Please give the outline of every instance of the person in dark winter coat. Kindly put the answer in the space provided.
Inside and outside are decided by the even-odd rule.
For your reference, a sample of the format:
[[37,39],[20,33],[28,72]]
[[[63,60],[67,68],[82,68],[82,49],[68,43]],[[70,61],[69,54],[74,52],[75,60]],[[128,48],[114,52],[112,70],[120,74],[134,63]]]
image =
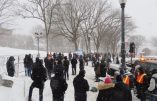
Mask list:
[[106,75],[106,63],[104,59],[102,59],[100,65],[100,75],[101,77],[105,77]]
[[94,67],[96,63],[96,59],[94,55],[92,57],[92,67]]
[[98,62],[96,62],[94,68],[95,76],[96,82],[99,82],[99,79],[97,79],[101,76],[100,67],[100,63]]
[[74,78],[73,82],[75,93],[75,101],[87,101],[87,96],[86,92],[90,90],[89,89],[88,81],[84,79],[85,74],[85,70],[81,70],[78,75]]
[[[121,99],[119,100],[116,101],[132,101],[132,97],[131,90],[128,86],[123,83],[123,80],[121,75],[118,75],[116,78],[115,89],[123,94],[121,94],[123,96],[119,97]],[[118,94],[120,95],[120,93]],[[123,98],[121,98],[121,97],[122,97]]]
[[82,54],[79,59],[79,65],[80,71],[83,70],[84,70],[84,63],[85,65],[84,60],[82,56]]
[[31,76],[32,71],[33,59],[31,58],[31,54],[29,54],[26,60],[26,64],[28,76]]
[[69,59],[68,61],[66,55],[64,58],[63,65],[65,69],[64,70],[64,74],[65,80],[67,78],[69,81],[69,72],[68,74],[69,70]]
[[6,64],[7,70],[9,76],[13,77],[15,72],[15,67],[14,63],[15,59],[13,56],[10,56],[9,59]]
[[28,55],[26,53],[24,60],[24,64],[25,72],[25,76],[28,76],[28,72],[27,63]]
[[60,53],[59,52],[57,59],[57,60],[61,60],[62,61],[64,56]]
[[52,59],[52,55],[51,54],[47,54],[47,56],[44,60],[45,64],[46,69],[47,68],[49,80],[51,77],[51,75],[53,71],[53,66],[54,60]]
[[132,97],[131,92],[127,86],[122,82],[122,78],[119,79],[117,83],[114,84],[110,78],[109,77],[105,77],[104,83],[102,84],[100,84],[98,85],[99,93],[96,101],[132,101]]
[[64,72],[65,68],[64,70],[65,66],[64,68],[63,64],[61,60],[58,60],[58,61],[54,68],[54,73],[59,70],[60,70],[62,78],[63,76],[64,78]]
[[65,79],[62,77],[62,70],[61,70],[58,68],[56,68],[55,72],[55,76],[51,78],[50,85],[52,91],[53,97],[53,101],[64,101],[64,97],[65,91],[66,91],[68,86]]
[[32,90],[33,92],[34,87],[39,88],[39,101],[43,101],[43,95],[44,83],[47,79],[47,73],[46,69],[43,65],[43,61],[38,58],[36,58],[36,62],[33,64],[33,68],[31,77],[33,81],[33,82],[30,87],[29,92],[29,94],[28,101],[33,101],[31,100],[32,94]]
[[72,75],[76,75],[76,70],[77,58],[76,60],[75,55],[71,61],[72,67]]
[[120,64],[118,56],[116,58],[116,64]]
[[71,51],[68,56],[69,57],[69,61],[71,61],[72,57]]

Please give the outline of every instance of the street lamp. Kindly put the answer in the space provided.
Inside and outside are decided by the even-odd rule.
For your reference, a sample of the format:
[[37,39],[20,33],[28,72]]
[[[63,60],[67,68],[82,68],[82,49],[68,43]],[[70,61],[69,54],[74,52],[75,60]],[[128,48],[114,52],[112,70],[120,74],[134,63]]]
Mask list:
[[127,0],[119,0],[119,1],[121,8],[121,52],[122,62],[121,60],[122,64],[122,69],[124,70],[126,66],[125,61],[125,53],[126,55],[125,46],[125,20],[124,11],[125,5]]
[[37,57],[40,57],[39,48],[39,40],[42,36],[42,33],[37,33],[36,31],[35,35],[37,39],[38,47],[38,53]]

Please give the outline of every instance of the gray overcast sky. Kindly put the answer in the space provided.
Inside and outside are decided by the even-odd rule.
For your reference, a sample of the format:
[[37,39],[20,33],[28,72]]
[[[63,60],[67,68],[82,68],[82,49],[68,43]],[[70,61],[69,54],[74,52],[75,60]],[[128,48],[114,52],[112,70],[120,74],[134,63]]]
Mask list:
[[[157,36],[157,11],[156,13],[157,7],[157,0],[127,0],[125,11],[133,20],[137,26],[137,29],[132,33],[135,34],[141,34],[141,35],[150,37]],[[14,33],[19,33],[28,34],[32,32],[32,26],[33,28],[36,24],[37,25],[41,23],[36,20],[24,19],[22,19],[18,18],[15,22],[17,23],[15,29]],[[119,1],[120,0],[110,0],[112,3],[116,8],[120,8]]]
[[[127,0],[125,12],[130,16],[132,17],[133,21],[135,21],[136,26],[137,24],[137,29],[132,33],[136,34],[141,34],[141,35],[150,37],[157,36],[157,12],[156,14],[157,6],[157,0]],[[121,7],[119,5],[119,0],[112,0],[112,2],[115,2],[115,6],[117,7]]]

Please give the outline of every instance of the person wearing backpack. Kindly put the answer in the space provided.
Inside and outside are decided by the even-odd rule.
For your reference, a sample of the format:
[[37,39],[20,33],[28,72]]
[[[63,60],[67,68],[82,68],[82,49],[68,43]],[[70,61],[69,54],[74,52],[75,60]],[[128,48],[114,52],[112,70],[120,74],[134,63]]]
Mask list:
[[41,60],[40,60],[37,56],[36,61],[33,65],[33,68],[31,78],[33,81],[33,82],[30,87],[29,92],[29,94],[28,101],[32,101],[31,96],[32,98],[32,92],[34,88],[34,87],[39,88],[39,101],[43,101],[43,97],[44,83],[47,79],[47,73],[46,69],[43,65],[43,61]]
[[64,101],[64,96],[65,92],[67,89],[68,85],[66,81],[63,77],[62,75],[62,71],[60,69],[56,69],[55,72],[55,76],[51,78],[50,85],[52,91],[53,97],[52,96],[53,100],[54,101]]
[[64,72],[64,76],[66,80],[66,77],[69,81],[69,72],[68,74],[69,70],[69,59],[68,61],[66,55],[64,58],[63,65],[65,69]]

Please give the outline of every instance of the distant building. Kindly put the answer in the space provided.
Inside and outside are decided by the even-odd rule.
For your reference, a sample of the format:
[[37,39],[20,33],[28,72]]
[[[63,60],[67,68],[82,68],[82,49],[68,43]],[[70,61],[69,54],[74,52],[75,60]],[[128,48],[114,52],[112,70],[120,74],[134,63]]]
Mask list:
[[13,31],[12,29],[7,29],[0,26],[0,35],[5,35],[3,36],[11,35]]
[[10,38],[11,40],[10,36],[11,38],[13,30],[4,28],[0,26],[0,46],[9,46],[9,41],[11,41]]

